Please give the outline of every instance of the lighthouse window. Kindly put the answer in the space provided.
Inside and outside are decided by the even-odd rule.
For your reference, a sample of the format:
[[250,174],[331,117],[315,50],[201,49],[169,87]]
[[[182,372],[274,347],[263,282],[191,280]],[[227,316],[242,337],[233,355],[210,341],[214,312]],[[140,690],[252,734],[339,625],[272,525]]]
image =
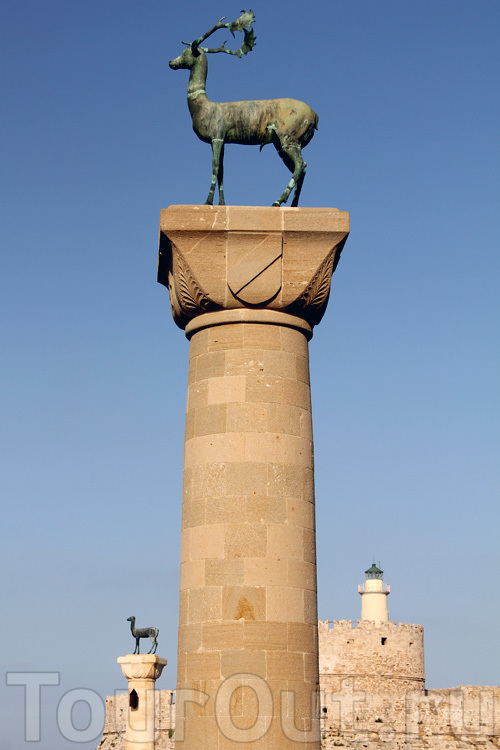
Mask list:
[[132,710],[136,710],[138,709],[139,699],[138,695],[135,689],[133,689],[130,694],[129,697],[129,705]]
[[386,637],[382,637],[381,640],[381,645],[384,646],[385,646],[387,642],[387,638]]

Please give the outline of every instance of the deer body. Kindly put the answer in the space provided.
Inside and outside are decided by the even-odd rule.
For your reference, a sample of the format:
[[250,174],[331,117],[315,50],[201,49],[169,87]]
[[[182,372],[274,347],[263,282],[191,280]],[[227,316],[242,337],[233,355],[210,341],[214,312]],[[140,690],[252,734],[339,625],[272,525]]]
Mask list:
[[312,138],[318,117],[309,106],[302,102],[292,99],[280,99],[216,103],[209,100],[204,94],[199,94],[195,102],[189,100],[189,108],[192,118],[194,131],[202,141],[209,143],[215,138],[221,138],[226,143],[245,145],[265,145],[272,142],[279,135],[287,135],[290,140],[304,147]]
[[[223,47],[216,50],[201,48],[198,40],[189,45],[180,56],[168,64],[173,69],[190,69],[187,98],[194,131],[201,140],[211,144],[213,153],[211,186],[206,203],[212,205],[216,184],[219,189],[219,204],[224,206],[223,173],[224,144],[228,143],[263,146],[273,142],[284,162],[293,174],[292,178],[282,195],[273,205],[278,206],[286,201],[295,186],[295,191],[292,206],[297,206],[307,164],[302,159],[301,150],[312,138],[318,122],[318,115],[304,102],[289,98],[265,100],[226,102],[213,102],[208,99],[205,88],[208,69],[207,52],[230,52]],[[219,22],[204,38],[223,25]]]

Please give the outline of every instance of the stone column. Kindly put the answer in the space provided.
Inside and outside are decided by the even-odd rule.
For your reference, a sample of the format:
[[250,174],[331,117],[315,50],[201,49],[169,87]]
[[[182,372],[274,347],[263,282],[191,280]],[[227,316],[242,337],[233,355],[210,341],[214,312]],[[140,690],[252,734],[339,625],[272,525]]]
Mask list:
[[166,659],[161,658],[154,654],[139,654],[123,656],[117,659],[128,682],[128,693],[129,697],[125,738],[125,750],[154,750],[155,746],[155,682],[160,676],[164,667],[167,663]]
[[243,741],[250,750],[319,748],[318,667],[313,451],[308,354],[308,342],[326,307],[332,275],[348,233],[348,214],[334,209],[172,206],[161,214],[159,280],[169,288],[173,317],[191,342],[185,440],[178,662],[175,740],[185,750],[235,750]]

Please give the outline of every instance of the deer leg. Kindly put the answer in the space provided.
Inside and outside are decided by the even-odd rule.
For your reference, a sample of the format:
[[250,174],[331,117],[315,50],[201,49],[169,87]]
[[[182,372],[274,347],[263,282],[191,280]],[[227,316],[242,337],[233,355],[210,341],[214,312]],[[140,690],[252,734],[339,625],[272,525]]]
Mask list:
[[211,186],[205,205],[213,205],[214,194],[218,179],[220,166],[221,154],[224,144],[223,138],[214,138],[211,143],[213,156],[212,161],[212,171]]
[[219,205],[225,205],[224,195],[223,180],[223,175],[224,167],[223,169],[224,155],[224,143],[222,143],[222,147],[220,153],[219,160],[218,179],[219,201]]
[[295,190],[294,195],[291,206],[293,207],[297,207],[302,187],[306,172],[305,171],[305,167],[308,165],[304,162],[302,171],[297,181],[297,184]]
[[295,191],[294,200],[292,205],[297,205],[305,173],[305,168],[306,164],[302,158],[300,144],[295,144],[287,145],[281,139],[279,145],[275,144],[278,152],[286,165],[293,173],[292,178],[279,199],[271,205],[280,207],[279,206],[287,201],[290,194],[295,186]]

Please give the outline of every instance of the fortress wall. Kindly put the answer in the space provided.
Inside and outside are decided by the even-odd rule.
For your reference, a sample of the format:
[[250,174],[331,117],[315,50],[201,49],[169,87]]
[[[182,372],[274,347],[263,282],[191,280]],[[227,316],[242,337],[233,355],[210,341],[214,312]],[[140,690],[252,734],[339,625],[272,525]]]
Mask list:
[[371,750],[401,750],[471,750],[475,748],[490,750],[500,747],[500,687],[462,686],[456,688],[439,690],[415,691],[406,695],[393,696],[364,693],[359,690],[335,696],[334,700],[322,694],[322,707],[328,707],[328,712],[322,715],[322,750],[332,750],[337,747],[360,748]]
[[[321,712],[322,750],[330,750],[341,747],[359,750],[492,750],[500,749],[500,687],[478,686],[461,686],[456,688],[410,692],[405,695],[369,693],[356,688],[357,683],[350,681],[350,685],[343,684],[343,693],[334,694],[321,690],[321,708],[327,708],[327,713]],[[124,750],[125,723],[128,694],[121,693],[106,699],[106,718],[103,737],[98,750]],[[172,702],[175,691],[161,690],[156,692],[157,730],[156,750],[174,750],[173,737],[169,736],[175,725],[175,706]]]

